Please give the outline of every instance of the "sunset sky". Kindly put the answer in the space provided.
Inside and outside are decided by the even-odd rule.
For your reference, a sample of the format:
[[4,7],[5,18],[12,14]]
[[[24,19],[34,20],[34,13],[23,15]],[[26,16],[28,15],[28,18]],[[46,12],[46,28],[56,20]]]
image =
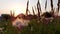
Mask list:
[[[25,13],[26,9],[26,6],[27,0],[0,0],[0,16],[2,13],[7,14],[5,13],[9,14],[10,12],[10,10],[14,10],[16,15],[18,15],[20,13]],[[32,13],[32,8],[31,10],[32,6],[36,6],[37,2],[37,0],[29,0],[29,9]],[[45,5],[45,1],[47,0],[40,0],[42,10],[44,13],[45,9],[44,7]],[[50,0],[48,0],[47,11],[51,10],[50,9]],[[53,0],[54,2],[53,3],[55,8],[57,8],[57,1],[59,0]]]

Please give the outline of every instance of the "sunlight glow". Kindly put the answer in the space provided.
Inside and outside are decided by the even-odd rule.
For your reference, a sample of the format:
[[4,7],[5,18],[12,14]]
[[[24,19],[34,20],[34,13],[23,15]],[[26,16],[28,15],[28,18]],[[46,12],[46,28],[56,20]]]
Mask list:
[[11,8],[12,11],[14,11],[15,15],[16,16],[22,13],[25,14],[25,9],[24,5],[20,4],[22,5],[16,4],[18,5],[13,5]]
[[19,14],[23,13],[20,9],[16,9],[15,12],[15,16],[17,16]]

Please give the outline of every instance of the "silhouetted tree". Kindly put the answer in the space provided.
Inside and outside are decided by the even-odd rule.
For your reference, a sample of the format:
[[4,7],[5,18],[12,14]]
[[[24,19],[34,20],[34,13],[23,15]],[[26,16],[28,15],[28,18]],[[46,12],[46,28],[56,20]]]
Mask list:
[[10,16],[13,16],[14,18],[15,12],[11,10],[10,12]]
[[45,6],[45,11],[47,7],[47,0],[46,1]]
[[33,15],[35,15],[35,13],[33,8],[32,6]]
[[30,14],[29,8],[28,10],[29,0],[27,2],[26,14],[27,16],[29,11]]
[[40,20],[40,16],[41,8],[39,0],[38,0],[37,4],[38,16]]
[[10,19],[11,16],[8,14],[4,14],[0,15],[3,16],[1,17],[7,21],[9,19]]
[[52,16],[49,12],[45,12],[42,16],[46,17],[47,18],[53,17]]
[[53,4],[53,0],[49,0],[51,1],[51,13],[53,17],[54,15]]
[[60,0],[58,0],[58,13],[59,11],[60,6],[59,3],[60,5]]
[[51,1],[51,11],[53,11],[53,0],[49,0]]

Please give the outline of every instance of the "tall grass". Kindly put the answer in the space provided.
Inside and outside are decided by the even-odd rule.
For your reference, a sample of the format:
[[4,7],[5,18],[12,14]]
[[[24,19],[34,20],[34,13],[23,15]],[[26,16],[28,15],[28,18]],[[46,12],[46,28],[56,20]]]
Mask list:
[[[42,22],[38,23],[37,20],[31,20],[28,26],[24,28],[23,29],[21,32],[21,34],[60,34],[60,20],[58,19],[53,19],[53,21],[48,23],[49,24],[45,24],[45,21],[44,23]],[[32,30],[31,31],[31,29],[32,29]]]

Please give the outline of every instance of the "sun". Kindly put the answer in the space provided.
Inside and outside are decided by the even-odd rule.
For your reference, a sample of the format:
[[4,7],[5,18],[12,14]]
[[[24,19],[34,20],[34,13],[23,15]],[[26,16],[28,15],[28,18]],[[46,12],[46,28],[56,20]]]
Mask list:
[[15,9],[14,12],[15,12],[15,16],[20,15],[18,14],[24,13],[19,9]]
[[14,13],[15,18],[16,16],[22,13],[25,14],[25,10],[22,11],[21,9],[12,9],[12,10]]
[[15,16],[16,16],[22,13],[25,14],[25,7],[23,5],[15,4],[17,5],[13,5],[11,8],[11,10],[13,10],[15,14]]

